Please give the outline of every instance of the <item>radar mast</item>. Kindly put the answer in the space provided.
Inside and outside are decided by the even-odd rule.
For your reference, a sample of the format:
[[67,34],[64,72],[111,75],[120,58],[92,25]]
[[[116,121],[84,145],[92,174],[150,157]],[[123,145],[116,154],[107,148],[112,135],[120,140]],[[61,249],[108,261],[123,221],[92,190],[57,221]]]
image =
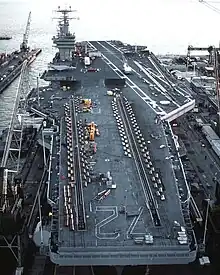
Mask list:
[[72,60],[72,51],[74,50],[75,42],[75,33],[70,33],[69,28],[69,24],[70,20],[74,19],[79,20],[79,18],[77,17],[70,17],[69,14],[77,11],[72,9],[70,5],[68,9],[61,9],[59,5],[56,11],[59,15],[57,18],[53,18],[58,20],[58,33],[56,37],[53,37],[53,41],[55,45],[59,50],[59,59],[63,61],[68,61]]

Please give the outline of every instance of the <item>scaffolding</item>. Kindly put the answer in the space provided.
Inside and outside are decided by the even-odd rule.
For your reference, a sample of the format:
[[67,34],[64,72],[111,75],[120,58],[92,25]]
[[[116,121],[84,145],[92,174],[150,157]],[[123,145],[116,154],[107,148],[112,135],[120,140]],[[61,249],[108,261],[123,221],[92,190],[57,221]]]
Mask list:
[[[14,216],[21,207],[21,201],[18,196],[17,191],[16,184],[14,181],[14,177],[20,170],[20,161],[22,140],[23,126],[22,111],[20,101],[23,97],[27,90],[26,88],[27,82],[27,61],[25,61],[23,65],[19,81],[14,104],[13,111],[7,135],[5,147],[1,164],[1,166],[4,170],[4,176],[5,180],[3,181],[4,190],[1,191],[1,196],[2,198],[5,189],[6,195],[8,189],[12,190],[13,200],[4,200],[11,203],[5,203],[3,208],[1,208],[1,218],[4,219],[5,215],[9,215]],[[12,233],[4,234],[3,230],[1,230],[0,235],[0,248],[8,248],[15,259],[18,267],[18,271],[21,273],[23,269],[22,266],[22,253],[21,251],[24,246],[24,234],[21,235],[20,232],[16,232],[16,230]]]

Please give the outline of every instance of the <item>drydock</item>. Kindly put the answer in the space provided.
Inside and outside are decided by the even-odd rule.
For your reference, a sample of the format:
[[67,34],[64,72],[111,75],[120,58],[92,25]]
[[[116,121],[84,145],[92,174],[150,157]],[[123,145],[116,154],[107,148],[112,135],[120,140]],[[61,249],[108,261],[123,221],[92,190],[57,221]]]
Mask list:
[[[50,66],[50,69],[43,74],[43,78],[51,82],[50,86],[33,91],[28,101],[28,110],[46,119],[43,130],[43,145],[50,150],[50,157],[47,199],[52,208],[51,229],[47,224],[41,233],[51,232],[49,243],[49,254],[52,262],[60,266],[97,265],[186,264],[196,259],[197,246],[189,215],[190,194],[181,161],[177,149],[177,143],[170,126],[169,121],[194,108],[195,102],[188,94],[175,87],[179,100],[174,101],[173,89],[169,88],[156,94],[152,92],[152,80],[151,73],[155,71],[154,56],[148,52],[137,48],[125,51],[118,41],[75,43],[75,35],[69,32],[69,14],[72,10],[59,10],[61,16],[58,35],[52,39],[59,50]],[[153,68],[151,72],[145,70],[144,62],[150,63]],[[159,78],[153,86],[161,86]],[[46,243],[42,238],[37,244]],[[52,125],[46,121],[52,119]]]

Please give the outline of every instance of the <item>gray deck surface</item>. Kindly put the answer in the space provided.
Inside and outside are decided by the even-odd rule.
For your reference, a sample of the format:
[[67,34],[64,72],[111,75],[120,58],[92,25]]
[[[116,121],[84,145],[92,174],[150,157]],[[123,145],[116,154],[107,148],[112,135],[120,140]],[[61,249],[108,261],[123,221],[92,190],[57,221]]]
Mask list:
[[[107,257],[106,252],[116,253],[113,257],[112,262],[103,258],[103,264],[116,264],[123,256],[130,264],[153,263],[175,263],[175,259],[179,257],[178,261],[187,263],[194,259],[194,254],[190,255],[189,243],[185,245],[180,245],[177,240],[177,230],[174,226],[174,221],[179,222],[181,226],[185,226],[179,196],[178,187],[182,186],[185,199],[187,195],[183,174],[181,170],[179,160],[172,141],[169,131],[165,133],[166,123],[154,123],[157,110],[146,104],[141,95],[128,86],[123,88],[122,92],[131,104],[139,127],[150,152],[151,160],[155,169],[158,173],[164,187],[165,200],[163,202],[156,194],[157,188],[153,187],[152,175],[148,174],[148,180],[158,207],[159,214],[161,221],[161,226],[155,226],[145,204],[142,187],[136,169],[133,157],[125,156],[116,121],[113,115],[112,104],[113,97],[105,95],[108,89],[104,84],[105,78],[119,78],[115,70],[101,59],[97,59],[92,66],[101,70],[97,72],[86,72],[80,63],[77,64],[77,69],[74,73],[74,78],[80,81],[80,85],[67,91],[63,91],[58,88],[46,89],[41,92],[41,109],[48,109],[52,95],[62,98],[53,100],[53,115],[60,119],[60,134],[61,142],[65,141],[66,135],[66,124],[63,118],[63,104],[69,102],[71,98],[75,98],[75,102],[81,98],[90,98],[95,105],[91,113],[77,113],[77,120],[86,119],[88,123],[94,121],[98,128],[101,135],[94,138],[97,145],[97,153],[87,160],[91,164],[94,176],[100,173],[105,174],[110,171],[114,182],[117,186],[116,189],[112,189],[109,195],[100,202],[92,200],[98,193],[108,188],[103,184],[96,182],[89,183],[87,187],[83,187],[83,193],[85,204],[87,226],[85,231],[73,231],[64,226],[63,207],[64,207],[63,186],[68,183],[67,170],[67,149],[63,146],[58,154],[59,147],[54,138],[54,147],[50,187],[50,198],[55,201],[59,198],[58,254],[51,253],[52,261],[66,265],[81,263],[90,264],[88,258],[95,254],[97,259],[92,261],[102,263],[102,257]],[[152,91],[137,74],[132,74],[129,78],[148,95],[152,95]],[[154,237],[153,245],[138,245],[133,242],[135,237],[143,236],[149,233]],[[134,217],[127,217],[118,210],[124,205],[128,212],[135,211],[139,214]],[[109,52],[103,52],[113,63],[121,69],[119,60]],[[54,186],[59,183],[60,195],[53,192]],[[126,253],[134,253],[140,256],[130,256]],[[165,100],[163,96],[158,94],[159,100]],[[98,48],[98,42],[91,43]],[[46,74],[52,76],[55,72],[50,72]],[[174,159],[165,159],[172,155]],[[59,159],[60,167],[56,167]],[[73,188],[73,201],[75,200]],[[61,71],[60,75],[66,75]],[[165,148],[159,147],[165,144]]]
[[[142,65],[145,70],[150,74],[150,72],[157,76],[153,78],[161,85],[164,90],[164,92],[159,89],[156,86],[155,82],[152,81],[149,75],[146,75],[136,64],[132,58],[128,58],[128,62],[132,69],[132,74],[128,77],[133,83],[138,82],[141,89],[145,94],[161,108],[164,112],[168,113],[174,110],[188,102],[189,94],[177,85],[174,89],[171,84],[171,79],[173,83],[174,82],[172,78],[162,67],[159,69],[155,67],[155,61],[150,57],[142,57],[138,56],[135,59],[138,63]],[[111,42],[102,41],[96,42],[91,42],[92,45],[103,53],[105,57],[115,64],[118,69],[122,71],[123,69],[123,62],[122,55],[123,51],[118,47]],[[170,104],[167,105],[161,104],[161,101],[170,101]],[[165,72],[166,78],[160,76],[161,72]],[[140,90],[136,91],[141,94]],[[130,81],[127,82],[132,84]]]
[[[122,204],[132,208],[137,208],[144,207],[136,226],[132,230],[133,234],[140,234],[151,233],[159,238],[155,239],[155,244],[164,245],[177,244],[177,241],[167,237],[172,234],[172,224],[175,220],[181,223],[183,222],[180,211],[180,207],[172,168],[171,163],[164,158],[169,154],[167,149],[160,149],[159,146],[166,143],[164,138],[153,142],[153,158],[157,160],[158,165],[154,167],[160,168],[161,176],[166,187],[166,194],[170,194],[165,201],[158,200],[159,209],[162,220],[162,225],[160,230],[154,226],[143,201],[142,191],[135,168],[133,159],[124,156],[123,147],[120,138],[116,122],[113,116],[111,105],[112,97],[106,97],[106,87],[84,87],[81,92],[83,98],[90,98],[98,105],[91,114],[83,114],[78,117],[82,119],[87,118],[88,122],[93,121],[97,124],[100,132],[100,137],[96,137],[97,147],[97,152],[92,161],[97,163],[93,166],[95,171],[106,174],[110,170],[114,181],[117,185],[116,190],[111,191],[110,195],[100,203],[92,202],[92,213],[90,210],[90,203],[97,193],[106,189],[106,186],[99,186],[99,184],[91,184],[84,188],[84,194],[86,210],[89,216],[88,221],[88,231],[84,233],[84,240],[81,244],[80,232],[79,234],[63,229],[60,235],[62,246],[84,246],[84,243],[89,246],[100,245],[105,245],[106,240],[110,240],[117,245],[122,241],[124,245],[133,243],[133,241],[127,236],[132,219],[126,220],[125,215],[118,215],[118,207]],[[162,134],[161,127],[154,124],[154,114],[150,118],[148,115],[148,127],[154,127],[154,135]],[[113,233],[118,230],[122,233]],[[129,87],[125,90],[129,93]],[[112,214],[112,218],[107,220]],[[65,160],[63,165],[66,165]],[[75,234],[75,241],[73,237]]]

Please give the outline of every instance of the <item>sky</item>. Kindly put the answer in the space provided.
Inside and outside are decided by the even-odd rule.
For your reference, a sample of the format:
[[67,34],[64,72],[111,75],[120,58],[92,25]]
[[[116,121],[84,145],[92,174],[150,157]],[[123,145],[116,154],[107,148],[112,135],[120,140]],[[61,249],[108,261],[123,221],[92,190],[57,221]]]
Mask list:
[[[73,8],[78,10],[79,22],[74,21],[74,27],[79,40],[101,39],[118,39],[132,43],[145,44],[157,53],[180,52],[186,51],[187,45],[195,45],[206,46],[210,44],[218,45],[220,40],[220,36],[215,29],[217,30],[220,22],[220,12],[219,14],[211,10],[197,0],[107,0],[82,0],[78,1],[52,0],[7,0],[7,2],[25,2],[27,7],[32,10],[32,17],[35,25],[51,28],[53,27],[51,20],[52,15],[51,10],[55,9],[58,5],[62,6],[72,4]],[[220,1],[212,5],[220,8]]]

